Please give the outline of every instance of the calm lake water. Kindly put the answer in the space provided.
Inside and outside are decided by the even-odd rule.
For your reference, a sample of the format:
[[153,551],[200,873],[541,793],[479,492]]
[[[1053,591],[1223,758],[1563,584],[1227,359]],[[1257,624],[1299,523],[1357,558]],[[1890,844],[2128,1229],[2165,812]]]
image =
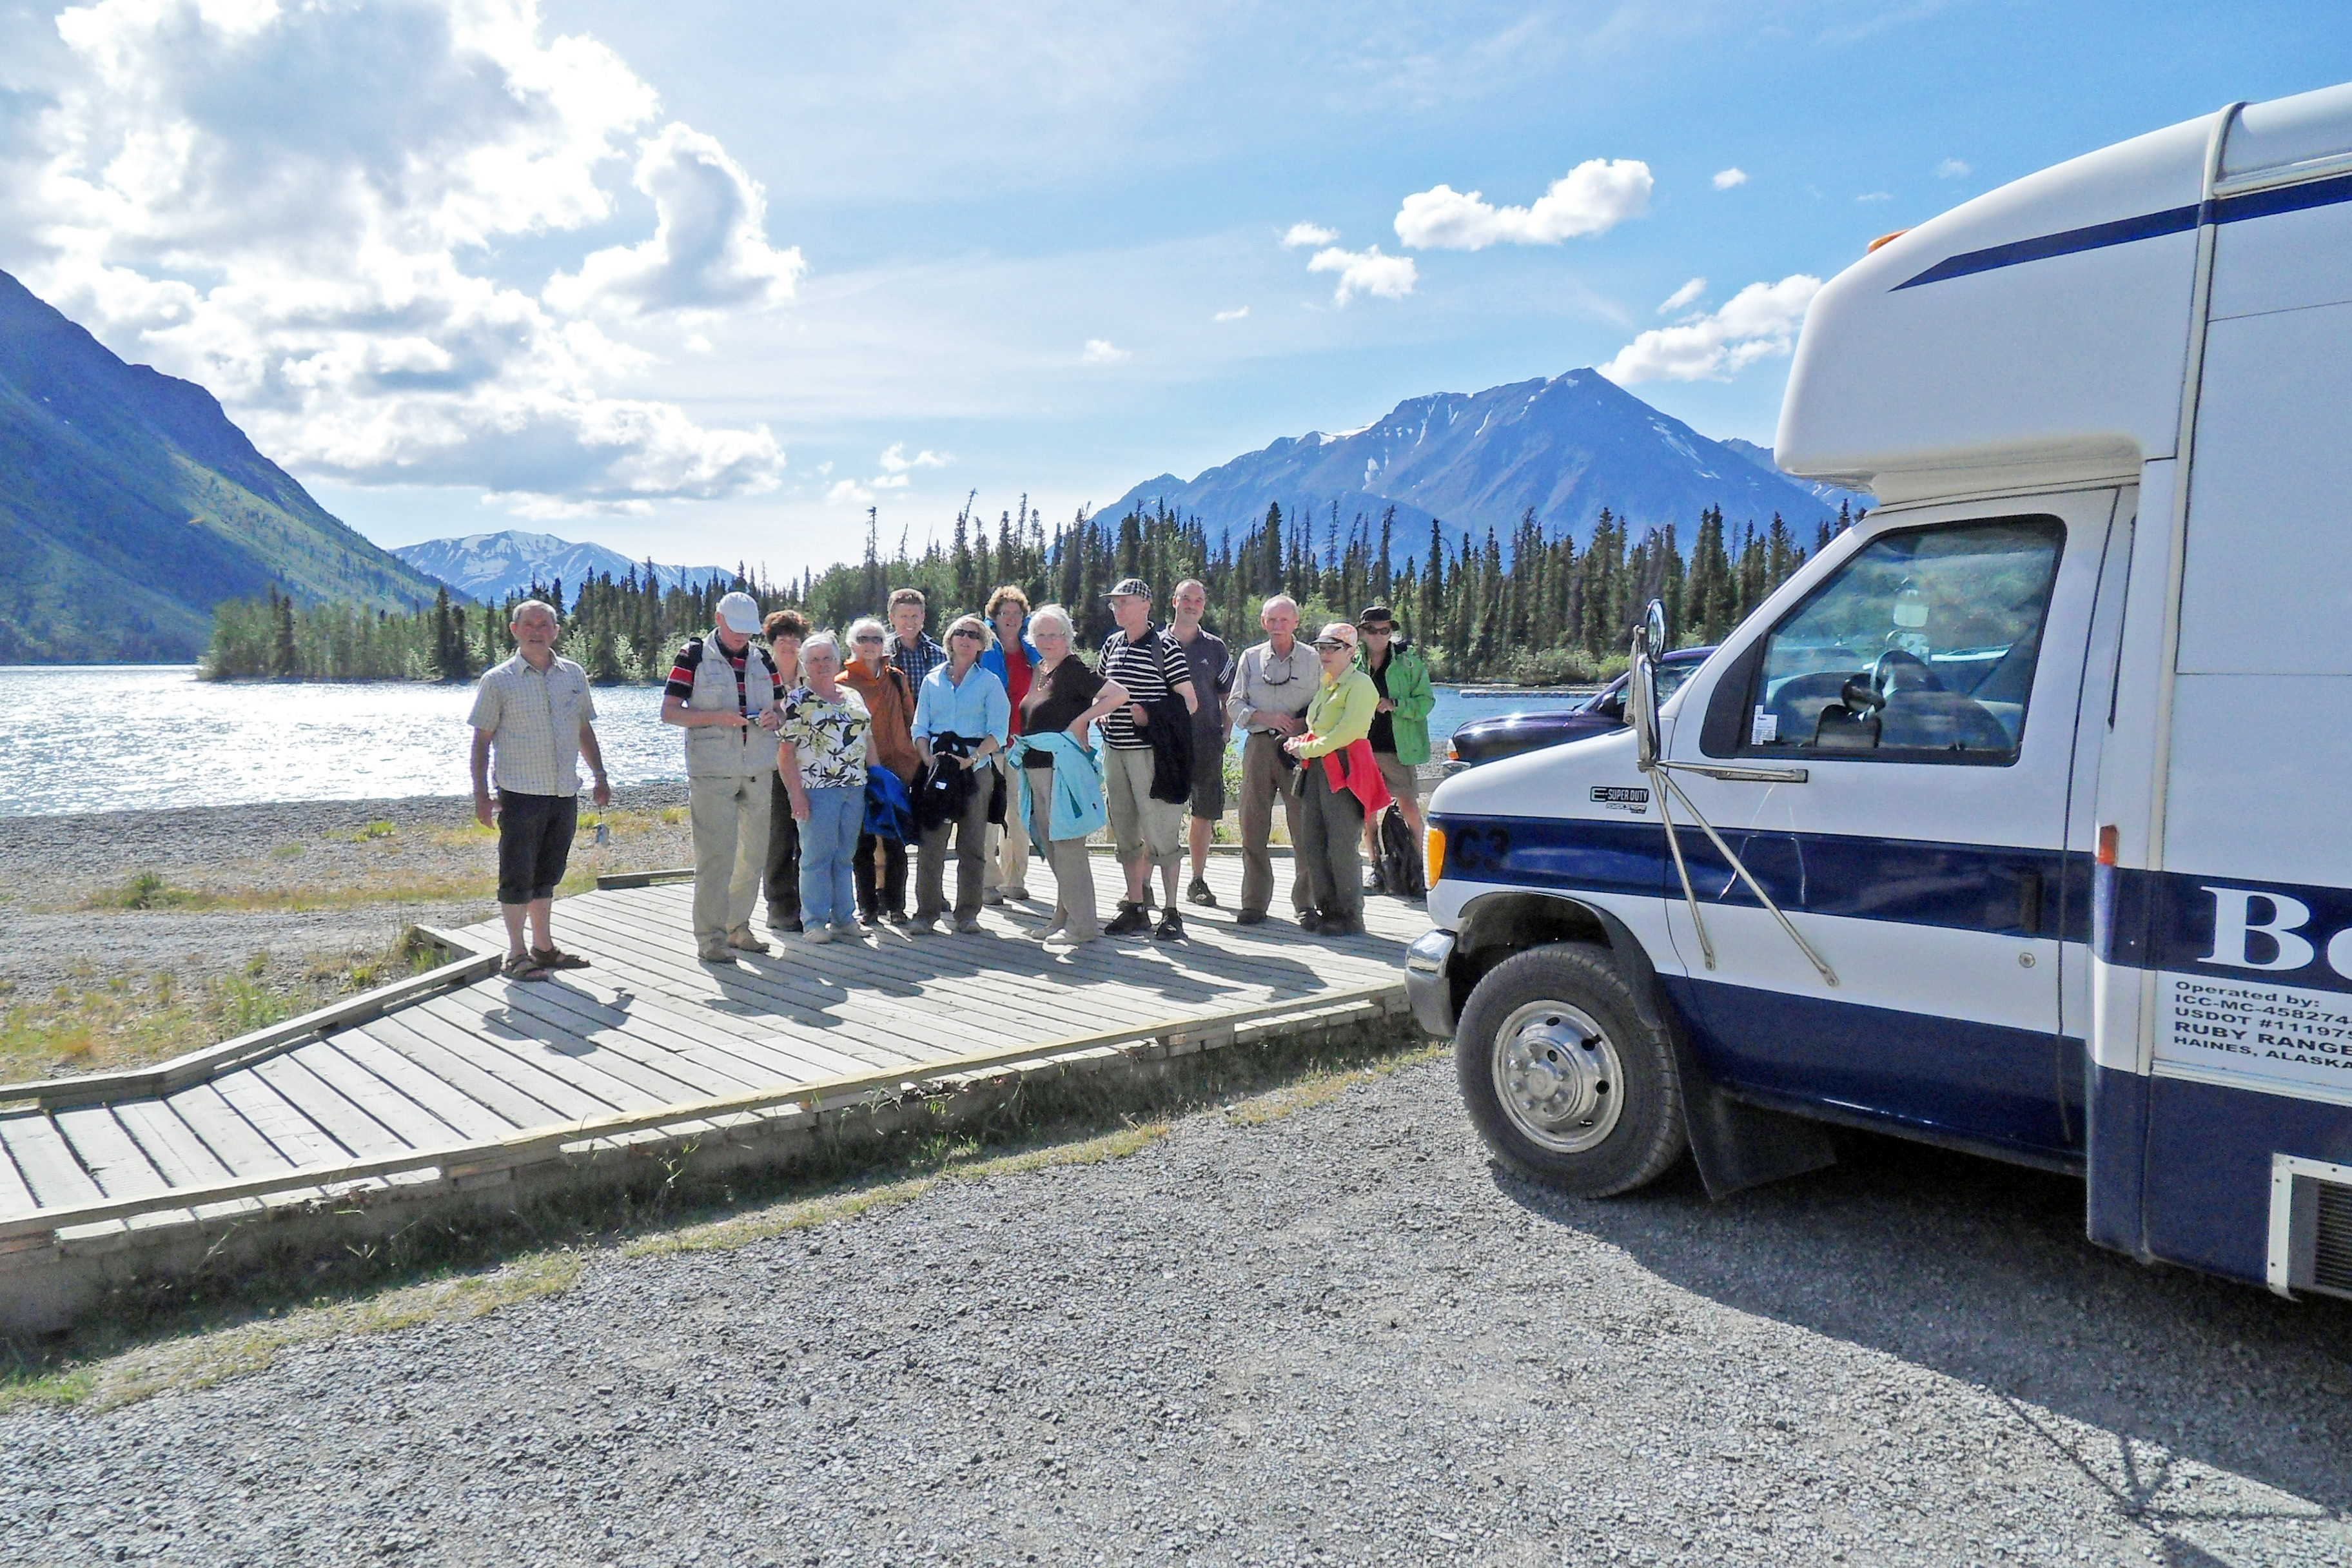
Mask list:
[[[213,683],[197,680],[194,666],[0,667],[0,816],[280,801],[467,795],[471,689],[398,683]],[[658,687],[598,689],[598,734],[612,777],[624,785],[683,779],[681,734],[658,721]],[[1461,721],[1517,710],[1561,706],[1582,699],[1564,694],[1465,699],[1454,688],[1440,688],[1431,727],[1439,745]]]

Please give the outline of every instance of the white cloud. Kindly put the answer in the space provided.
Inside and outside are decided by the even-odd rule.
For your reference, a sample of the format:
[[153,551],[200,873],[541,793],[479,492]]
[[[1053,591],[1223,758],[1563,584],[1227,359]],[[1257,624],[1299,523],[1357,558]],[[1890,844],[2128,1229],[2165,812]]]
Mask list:
[[1130,352],[1118,348],[1106,339],[1088,339],[1081,357],[1085,363],[1108,363],[1119,362],[1131,357]]
[[1882,191],[1876,191],[1857,195],[1854,199],[1859,204],[1874,204],[1893,200],[1892,193]]
[[1216,311],[1213,317],[1213,321],[1222,322],[1234,321],[1247,318],[1250,313],[1250,306],[1244,305],[1239,308]]
[[1308,263],[1310,272],[1338,272],[1340,277],[1334,294],[1334,303],[1344,306],[1354,295],[1366,294],[1397,300],[1413,292],[1417,282],[1417,266],[1411,258],[1385,256],[1376,244],[1359,253],[1333,247],[1318,251]]
[[1654,380],[1723,380],[1759,360],[1789,354],[1807,309],[1822,284],[1819,279],[1798,273],[1775,283],[1754,283],[1744,289],[1716,311],[1641,333],[1600,370],[1602,374],[1622,385]]
[[1415,248],[1480,249],[1494,243],[1555,244],[1566,238],[1600,234],[1644,211],[1654,183],[1648,165],[1639,160],[1591,160],[1578,165],[1528,207],[1496,207],[1484,201],[1480,192],[1459,193],[1444,184],[1405,198],[1393,224],[1402,243]]
[[[675,405],[628,395],[656,356],[623,334],[635,312],[746,310],[789,296],[801,259],[766,243],[757,187],[712,140],[677,125],[656,130],[658,98],[614,51],[587,37],[544,37],[536,0],[381,0],[380,4],[280,5],[273,0],[96,0],[58,16],[64,74],[29,135],[32,158],[0,172],[39,216],[27,242],[26,283],[125,354],[204,384],[265,450],[300,472],[358,482],[477,486],[527,515],[635,510],[654,499],[761,493],[781,481],[784,459],[768,428],[707,429]],[[561,237],[612,218],[618,175],[632,163],[657,214],[651,240],[583,256],[562,295],[599,313],[566,318],[490,270],[509,241],[561,254]]]
[[905,442],[895,442],[878,458],[880,467],[887,473],[903,474],[913,468],[946,467],[950,459],[929,449],[922,449],[911,458],[905,456]]
[[1746,172],[1734,165],[1717,172],[1712,177],[1713,187],[1719,192],[1745,184],[1749,178]]
[[1339,237],[1339,231],[1309,222],[1300,222],[1295,224],[1284,234],[1279,242],[1284,248],[1297,248],[1301,247],[1328,245]]
[[1677,289],[1655,309],[1658,315],[1669,314],[1681,310],[1696,301],[1705,292],[1706,279],[1702,277],[1695,277]]
[[876,499],[876,493],[855,479],[845,479],[833,483],[825,492],[824,500],[829,505],[848,501],[865,504],[872,503]]
[[1958,179],[1965,178],[1973,173],[1973,166],[1965,161],[1956,158],[1946,158],[1937,164],[1935,174],[1940,179]]
[[556,273],[544,290],[549,302],[573,313],[593,308],[626,314],[665,310],[698,313],[767,308],[791,300],[805,265],[798,247],[777,252],[765,237],[765,199],[758,185],[715,139],[676,121],[643,142],[633,184],[654,202],[658,220],[655,235],[635,246],[609,247],[588,255],[577,274]]

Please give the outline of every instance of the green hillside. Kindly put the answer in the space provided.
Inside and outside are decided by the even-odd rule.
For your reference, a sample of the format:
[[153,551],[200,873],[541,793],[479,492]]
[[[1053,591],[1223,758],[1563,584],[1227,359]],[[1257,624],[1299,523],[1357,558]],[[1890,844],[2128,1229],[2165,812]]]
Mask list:
[[273,581],[303,605],[331,598],[393,610],[429,602],[439,585],[331,517],[289,476],[260,454],[203,387],[123,362],[7,274],[0,271],[0,663],[147,660],[194,661],[210,636],[212,605],[225,599],[263,596]]

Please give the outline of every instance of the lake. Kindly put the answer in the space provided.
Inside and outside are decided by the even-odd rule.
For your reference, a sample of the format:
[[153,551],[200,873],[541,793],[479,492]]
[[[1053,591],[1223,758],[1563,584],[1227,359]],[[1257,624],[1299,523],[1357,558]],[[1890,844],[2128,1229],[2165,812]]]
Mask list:
[[[401,683],[215,683],[197,680],[194,666],[0,667],[0,816],[299,800],[363,799],[467,795],[470,688]],[[613,779],[622,784],[680,780],[684,775],[680,732],[658,722],[659,688],[619,687],[596,690],[598,734]],[[1440,687],[1430,729],[1440,752],[1454,728],[1471,718],[1573,703],[1580,694],[1530,693],[1504,699],[1464,698],[1457,688]]]

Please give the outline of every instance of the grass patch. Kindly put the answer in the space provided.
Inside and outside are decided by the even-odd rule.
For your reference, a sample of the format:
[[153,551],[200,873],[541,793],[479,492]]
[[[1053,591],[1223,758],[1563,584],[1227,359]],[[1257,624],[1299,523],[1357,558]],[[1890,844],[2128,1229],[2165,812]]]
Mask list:
[[387,820],[373,820],[354,828],[330,830],[321,836],[330,840],[349,843],[362,843],[394,837],[398,831],[395,824]]
[[1016,1179],[1044,1170],[1128,1159],[1160,1144],[1182,1117],[1221,1110],[1255,1122],[1328,1100],[1433,1055],[1404,1025],[1325,1040],[1205,1053],[1165,1064],[1159,1076],[1106,1082],[1088,1075],[1031,1084],[987,1114],[956,1125],[920,1118],[887,1134],[840,1122],[814,1152],[789,1165],[697,1176],[690,1151],[626,1192],[570,1195],[503,1212],[420,1222],[395,1236],[331,1258],[291,1258],[235,1276],[192,1280],[168,1293],[131,1291],[90,1315],[88,1328],[0,1361],[0,1411],[34,1405],[99,1412],[168,1391],[204,1388],[268,1366],[285,1349],[437,1321],[466,1321],[572,1288],[595,1258],[655,1265],[664,1258],[734,1247],[912,1205],[950,1184]]
[[1237,1125],[1262,1125],[1335,1100],[1354,1089],[1449,1054],[1451,1045],[1434,1044],[1406,1051],[1357,1067],[1318,1068],[1271,1092],[1245,1100],[1226,1108],[1227,1121]]
[[43,996],[26,996],[0,988],[0,1079],[13,1081],[135,1066],[165,1059],[263,1026],[432,965],[433,954],[409,927],[379,951],[313,959],[297,973],[275,963],[267,951],[255,952],[237,973],[189,984],[169,970],[141,977],[121,976],[59,985]]

